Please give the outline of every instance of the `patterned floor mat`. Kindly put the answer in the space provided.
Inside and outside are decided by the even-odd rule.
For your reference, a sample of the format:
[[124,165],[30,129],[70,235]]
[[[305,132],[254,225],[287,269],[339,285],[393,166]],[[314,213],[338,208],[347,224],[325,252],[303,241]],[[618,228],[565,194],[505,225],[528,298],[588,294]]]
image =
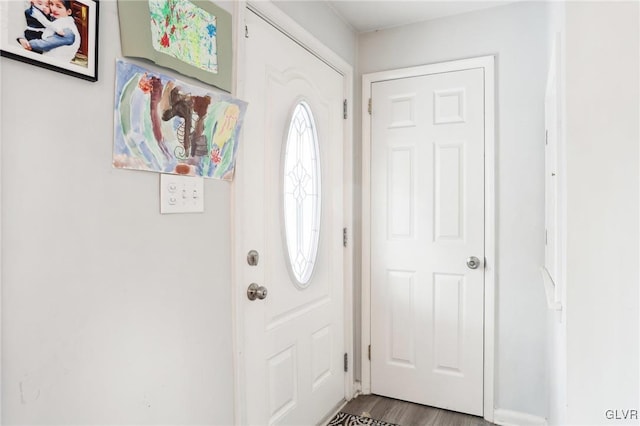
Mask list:
[[399,426],[394,424],[366,417],[363,417],[342,412],[339,412],[330,420],[327,426],[392,426]]

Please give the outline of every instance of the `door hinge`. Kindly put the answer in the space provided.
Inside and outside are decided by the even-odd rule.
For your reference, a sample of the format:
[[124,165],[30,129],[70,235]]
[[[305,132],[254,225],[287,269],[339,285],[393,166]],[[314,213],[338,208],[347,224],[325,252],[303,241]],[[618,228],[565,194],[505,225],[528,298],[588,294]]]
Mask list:
[[344,355],[344,372],[348,372],[348,355],[346,352]]
[[545,130],[545,145],[548,145],[548,132],[549,134],[548,130]]
[[347,247],[348,241],[348,232],[346,227],[344,228],[343,229],[343,246],[346,247]]
[[548,245],[548,231],[549,230],[545,229],[545,245]]
[[371,345],[368,345],[368,359],[371,360]]
[[343,103],[343,118],[346,120],[348,117],[347,111],[348,103],[346,99],[345,99]]
[[372,100],[373,99],[369,98],[368,103],[368,112],[370,116],[372,113]]
[[245,27],[245,38],[249,38],[248,26],[246,24]]

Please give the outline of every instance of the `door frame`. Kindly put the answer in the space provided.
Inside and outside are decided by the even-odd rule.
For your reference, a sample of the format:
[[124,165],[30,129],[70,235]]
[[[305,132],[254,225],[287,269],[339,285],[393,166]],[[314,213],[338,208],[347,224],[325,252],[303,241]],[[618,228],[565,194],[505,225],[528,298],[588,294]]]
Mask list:
[[[234,1],[233,17],[234,66],[237,71],[234,86],[234,92],[241,100],[245,94],[245,80],[246,76],[245,17],[249,10],[253,11],[280,31],[342,75],[344,80],[343,96],[347,103],[347,117],[344,121],[343,136],[343,170],[344,174],[343,193],[343,225],[352,236],[354,227],[353,216],[353,183],[354,179],[353,154],[353,67],[322,43],[270,1],[241,1]],[[239,189],[234,181],[231,186],[231,217],[232,287],[232,322],[234,385],[234,424],[246,424],[249,401],[245,401],[244,312],[247,282],[242,282],[242,269],[247,253],[241,253],[238,243],[243,235],[243,226],[236,213],[243,209],[240,197],[237,196]],[[343,276],[344,348],[349,360],[349,370],[345,373],[344,388],[345,399],[350,400],[354,394],[354,388],[353,285],[353,242],[349,241],[343,256],[344,267]]]
[[495,170],[496,165],[495,138],[495,89],[494,56],[480,57],[372,73],[363,75],[362,98],[362,248],[361,340],[362,393],[367,394],[371,393],[371,364],[368,354],[368,348],[371,342],[371,139],[371,116],[368,109],[373,83],[404,78],[471,69],[483,68],[484,74],[485,147],[484,152],[485,229],[484,310],[484,339],[483,413],[486,420],[493,422],[494,416],[495,344],[496,225]]

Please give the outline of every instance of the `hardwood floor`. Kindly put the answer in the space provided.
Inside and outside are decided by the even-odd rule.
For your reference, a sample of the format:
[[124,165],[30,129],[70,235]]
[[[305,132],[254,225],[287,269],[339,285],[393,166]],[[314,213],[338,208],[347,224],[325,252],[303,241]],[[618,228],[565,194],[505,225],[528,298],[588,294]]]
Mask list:
[[363,412],[369,414],[365,417],[405,426],[489,426],[494,424],[486,421],[483,418],[416,404],[375,395],[361,395],[350,401],[341,411],[346,413],[363,416]]

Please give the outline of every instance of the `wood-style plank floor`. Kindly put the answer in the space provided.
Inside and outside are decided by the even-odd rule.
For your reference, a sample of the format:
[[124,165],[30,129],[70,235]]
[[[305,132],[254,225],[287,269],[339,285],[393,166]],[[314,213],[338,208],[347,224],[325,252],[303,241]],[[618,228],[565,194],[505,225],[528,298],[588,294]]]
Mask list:
[[404,426],[488,426],[494,425],[481,418],[473,416],[417,404],[374,395],[361,395],[346,404],[341,411],[350,414],[363,416],[363,413],[368,413],[367,417]]

